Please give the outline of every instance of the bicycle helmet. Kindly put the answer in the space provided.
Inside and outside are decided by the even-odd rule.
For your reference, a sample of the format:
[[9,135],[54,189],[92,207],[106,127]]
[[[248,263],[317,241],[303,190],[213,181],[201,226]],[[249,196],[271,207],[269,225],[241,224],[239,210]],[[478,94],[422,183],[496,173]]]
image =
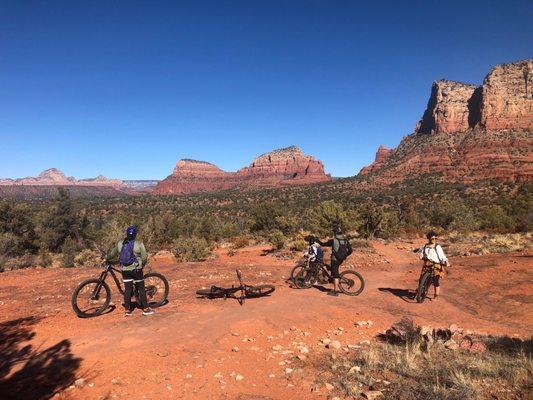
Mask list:
[[308,243],[310,245],[314,244],[316,241],[317,240],[315,236],[311,235],[309,235],[305,237],[305,239]]
[[134,225],[130,226],[126,229],[126,234],[128,238],[133,239],[136,237],[138,230],[138,228]]
[[333,230],[334,234],[342,234],[343,232],[342,228],[340,224],[336,224],[335,226],[334,224]]
[[437,233],[435,231],[431,231],[426,234],[426,238],[429,240],[433,237],[438,237]]

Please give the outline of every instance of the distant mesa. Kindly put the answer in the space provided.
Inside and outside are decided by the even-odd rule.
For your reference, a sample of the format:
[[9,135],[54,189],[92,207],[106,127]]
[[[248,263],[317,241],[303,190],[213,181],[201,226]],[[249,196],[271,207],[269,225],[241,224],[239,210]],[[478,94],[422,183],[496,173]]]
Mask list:
[[109,179],[101,175],[100,175],[95,178],[82,179],[78,180],[73,177],[68,177],[61,171],[55,168],[51,168],[42,172],[36,177],[29,177],[17,179],[0,179],[0,185],[5,186],[106,186],[117,187],[122,185],[122,181],[115,179]]
[[331,180],[331,176],[325,173],[323,163],[311,156],[304,155],[298,147],[292,146],[263,154],[256,158],[250,165],[235,172],[225,172],[215,165],[204,161],[185,159],[179,160],[172,174],[158,183],[154,192],[158,194],[182,194],[202,192],[209,192],[237,187],[277,187],[287,185],[294,185],[326,182]]
[[533,179],[533,77],[533,59],[498,65],[488,74],[480,86],[445,80],[434,81],[426,109],[412,134],[405,137],[396,149],[379,148],[374,163],[361,169],[359,175],[381,184],[390,184],[426,174],[441,174],[447,181],[466,182],[488,179],[511,181],[523,181]]

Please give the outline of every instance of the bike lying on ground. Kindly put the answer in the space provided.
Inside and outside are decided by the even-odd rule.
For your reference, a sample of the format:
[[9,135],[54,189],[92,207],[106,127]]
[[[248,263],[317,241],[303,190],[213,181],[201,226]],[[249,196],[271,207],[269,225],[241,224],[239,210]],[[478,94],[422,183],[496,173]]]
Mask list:
[[429,266],[424,268],[424,272],[420,278],[418,287],[415,296],[415,298],[418,303],[422,303],[427,297],[428,292],[431,285],[434,279],[435,275],[435,266]]
[[[71,300],[71,304],[74,311],[79,317],[84,318],[94,317],[102,314],[108,308],[111,298],[111,291],[109,286],[105,281],[108,275],[111,275],[120,293],[124,295],[124,289],[121,282],[117,276],[117,274],[121,275],[121,271],[113,266],[109,263],[103,263],[104,270],[98,278],[87,279],[79,284],[74,291]],[[162,274],[155,272],[147,272],[144,276],[148,305],[153,308],[158,307],[166,303],[169,291],[169,285],[167,280]],[[134,297],[138,299],[137,287],[134,287]]]
[[[291,275],[292,280],[295,286],[300,289],[305,289],[310,288],[317,283],[324,284],[333,282],[333,278],[329,271],[329,266],[323,263],[319,262],[314,263],[314,266],[308,259],[306,264],[301,263],[293,268]],[[340,273],[339,286],[340,290],[345,294],[352,296],[357,296],[364,290],[365,284],[363,277],[357,272],[353,270],[346,270]]]
[[[242,278],[242,274],[240,270],[235,270],[239,281],[239,286],[228,288],[213,286],[209,289],[201,289],[195,292],[200,297],[204,297],[212,299],[215,298],[234,298],[238,300],[241,306],[243,305],[246,298],[252,298],[266,296],[274,292],[275,288],[273,285],[261,285],[253,286],[244,284]],[[235,295],[240,291],[240,296]]]

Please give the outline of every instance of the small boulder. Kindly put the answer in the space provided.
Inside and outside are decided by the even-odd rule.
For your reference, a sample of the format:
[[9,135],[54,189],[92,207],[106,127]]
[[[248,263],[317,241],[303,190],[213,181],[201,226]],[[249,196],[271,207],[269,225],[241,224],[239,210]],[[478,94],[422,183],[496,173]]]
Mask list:
[[363,392],[363,396],[367,399],[372,400],[376,399],[382,396],[384,394],[380,391],[376,390],[368,390],[370,391]]
[[444,342],[445,349],[446,348],[450,350],[455,350],[459,349],[459,345],[453,340],[451,339]]
[[341,343],[338,341],[335,340],[330,342],[326,347],[330,349],[334,349],[337,350],[341,348]]

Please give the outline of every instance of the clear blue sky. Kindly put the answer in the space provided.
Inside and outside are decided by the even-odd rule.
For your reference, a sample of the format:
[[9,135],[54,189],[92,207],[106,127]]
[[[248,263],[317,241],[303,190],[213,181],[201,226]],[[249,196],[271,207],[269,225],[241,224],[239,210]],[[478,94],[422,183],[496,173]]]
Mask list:
[[396,146],[403,136],[410,133],[425,109],[432,81],[443,78],[479,84],[493,65],[533,57],[533,1],[281,1],[271,0],[221,1],[0,1],[0,177],[19,177],[33,175],[48,167],[60,167],[66,174],[82,178],[100,174],[125,179],[162,178],[169,174],[179,158],[193,158],[212,162],[226,170],[235,170],[250,163],[254,156],[273,149],[294,144],[325,162],[326,170],[335,176],[351,176],[373,160],[376,148],[381,144]]

